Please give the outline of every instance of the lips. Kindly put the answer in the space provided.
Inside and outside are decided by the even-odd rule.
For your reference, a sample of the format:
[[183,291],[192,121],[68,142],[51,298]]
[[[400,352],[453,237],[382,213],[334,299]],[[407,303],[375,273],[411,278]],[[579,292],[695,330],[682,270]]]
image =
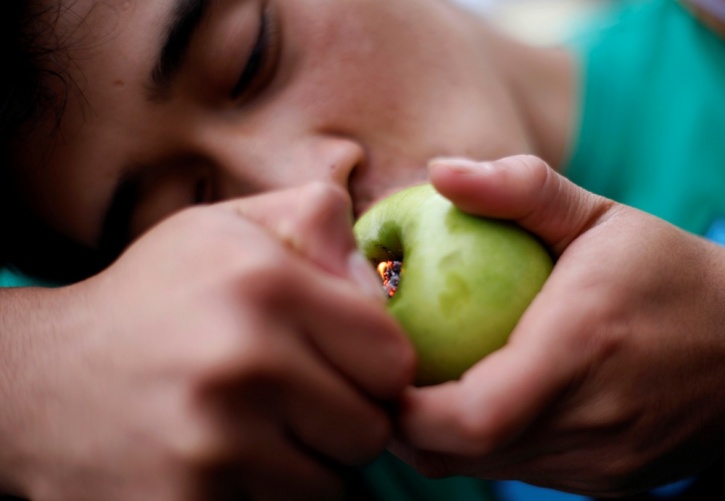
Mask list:
[[353,213],[356,221],[375,204],[385,198],[405,188],[424,183],[428,181],[426,156],[422,156],[415,160],[405,155],[401,155],[394,160],[390,160],[391,156],[373,156],[372,152],[368,151],[368,156],[365,163],[357,166],[348,179],[348,190],[353,201]]

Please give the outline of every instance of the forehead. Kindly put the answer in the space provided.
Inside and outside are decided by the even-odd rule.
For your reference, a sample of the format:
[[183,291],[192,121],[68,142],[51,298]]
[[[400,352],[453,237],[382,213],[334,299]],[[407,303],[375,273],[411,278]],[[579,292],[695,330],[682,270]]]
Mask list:
[[93,88],[88,85],[92,76],[110,73],[115,75],[133,63],[148,63],[147,58],[154,56],[158,48],[164,29],[170,22],[177,4],[190,3],[190,0],[119,0],[67,0],[58,11],[55,29],[59,48],[67,53],[72,65],[68,69],[80,91],[87,92]]

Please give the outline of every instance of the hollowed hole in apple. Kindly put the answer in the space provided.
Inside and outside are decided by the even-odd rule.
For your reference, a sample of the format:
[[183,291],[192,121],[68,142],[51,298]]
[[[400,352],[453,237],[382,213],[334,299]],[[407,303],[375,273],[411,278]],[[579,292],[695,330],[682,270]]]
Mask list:
[[395,294],[399,285],[402,267],[402,261],[389,260],[380,262],[377,266],[377,271],[381,278],[383,289],[389,298],[392,298]]

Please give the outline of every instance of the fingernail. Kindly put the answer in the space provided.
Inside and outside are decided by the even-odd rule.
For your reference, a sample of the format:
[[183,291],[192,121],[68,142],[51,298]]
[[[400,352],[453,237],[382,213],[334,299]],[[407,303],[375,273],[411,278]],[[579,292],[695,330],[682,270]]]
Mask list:
[[362,291],[370,297],[383,299],[385,296],[381,281],[377,274],[368,261],[360,252],[353,252],[348,259],[348,264],[349,274],[352,280],[359,285]]
[[447,169],[455,172],[464,173],[480,173],[493,168],[490,162],[477,162],[465,158],[455,157],[439,157],[431,160],[428,164],[429,170],[436,169]]

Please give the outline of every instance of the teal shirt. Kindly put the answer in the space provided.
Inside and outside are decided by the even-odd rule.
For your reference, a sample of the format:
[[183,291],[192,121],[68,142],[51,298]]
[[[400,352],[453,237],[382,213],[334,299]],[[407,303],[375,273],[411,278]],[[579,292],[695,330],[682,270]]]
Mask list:
[[0,288],[49,285],[51,285],[38,279],[27,276],[22,273],[11,268],[5,267],[7,268],[0,268]]
[[460,477],[454,477],[442,479],[430,479],[423,476],[411,467],[396,458],[391,454],[385,453],[379,459],[361,471],[371,497],[366,501],[495,501],[499,499],[495,494],[493,483],[472,478]]
[[614,16],[608,29],[598,34],[587,36],[578,41],[583,58],[582,69],[582,114],[579,133],[571,160],[565,170],[568,177],[587,189],[656,215],[690,232],[705,234],[725,217],[725,41],[701,24],[686,8],[674,0],[649,0],[634,3]]

